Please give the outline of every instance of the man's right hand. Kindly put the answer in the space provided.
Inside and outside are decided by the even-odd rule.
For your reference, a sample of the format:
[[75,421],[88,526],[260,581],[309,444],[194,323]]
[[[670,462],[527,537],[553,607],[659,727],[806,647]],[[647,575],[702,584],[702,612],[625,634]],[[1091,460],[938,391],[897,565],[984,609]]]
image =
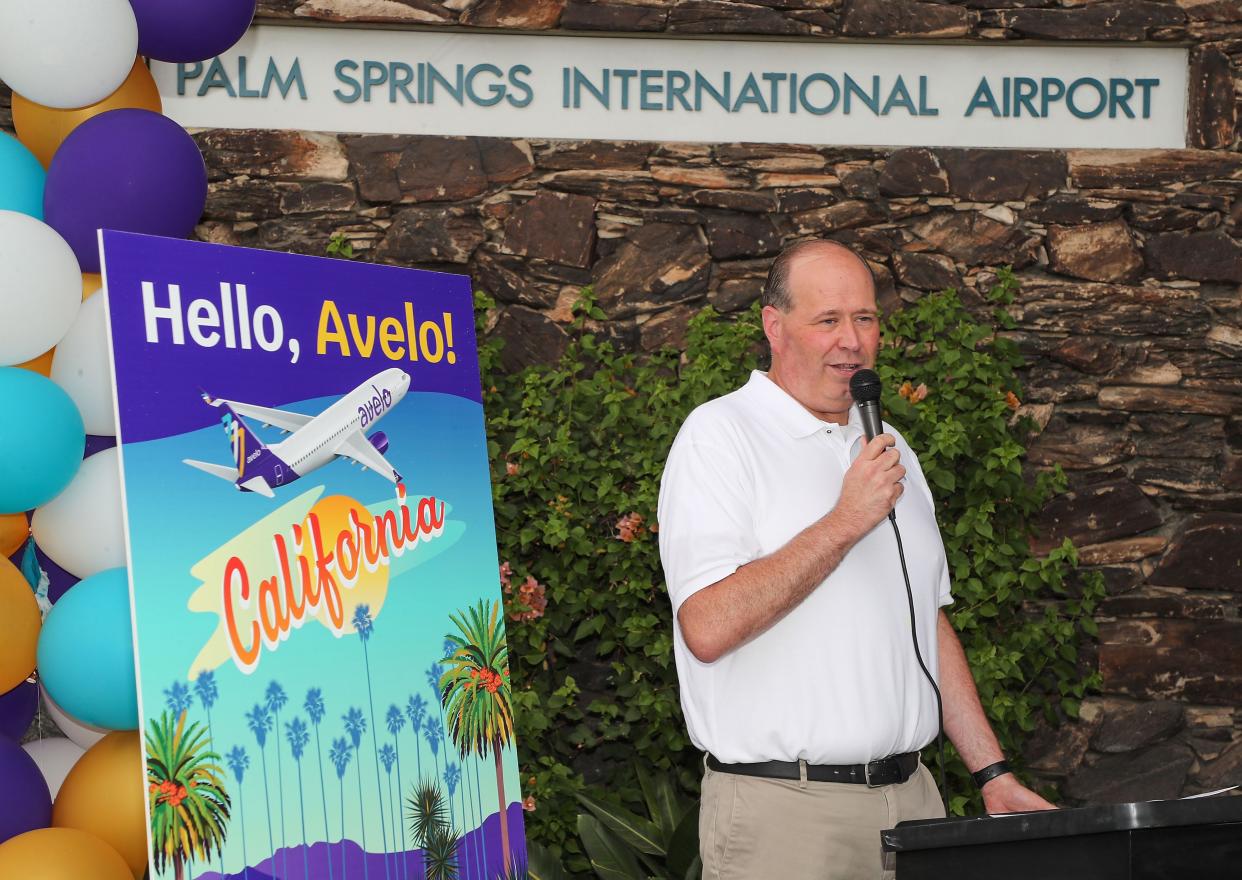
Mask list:
[[805,598],[834,571],[851,548],[892,510],[904,489],[900,481],[905,475],[893,435],[881,434],[868,443],[845,475],[839,500],[833,510],[804,529],[776,551],[744,564],[731,574],[689,596],[679,608],[678,619],[687,647],[699,661],[710,664],[771,626]]
[[856,538],[861,538],[893,510],[904,489],[902,482],[907,470],[900,464],[900,453],[895,447],[895,438],[888,434],[880,434],[867,443],[844,477],[840,498],[831,515],[856,531]]

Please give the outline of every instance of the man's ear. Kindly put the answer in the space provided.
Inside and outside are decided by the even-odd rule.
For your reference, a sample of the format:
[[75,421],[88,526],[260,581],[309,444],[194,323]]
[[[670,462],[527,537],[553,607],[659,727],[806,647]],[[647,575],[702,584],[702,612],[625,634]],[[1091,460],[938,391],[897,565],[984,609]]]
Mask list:
[[775,350],[779,346],[783,332],[783,320],[785,316],[783,312],[774,306],[769,305],[763,307],[761,313],[764,332],[771,347]]

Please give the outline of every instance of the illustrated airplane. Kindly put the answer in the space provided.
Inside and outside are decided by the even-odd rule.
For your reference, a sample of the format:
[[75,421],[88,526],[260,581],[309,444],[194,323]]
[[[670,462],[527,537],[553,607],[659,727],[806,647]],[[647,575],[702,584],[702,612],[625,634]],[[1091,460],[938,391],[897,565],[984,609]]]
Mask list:
[[[314,416],[215,398],[204,392],[203,401],[224,410],[221,421],[232,445],[235,467],[185,459],[185,464],[234,483],[239,490],[274,497],[273,489],[292,482],[341,456],[351,460],[395,483],[402,482],[402,476],[383,458],[389,442],[383,431],[368,437],[364,434],[405,397],[411,381],[410,376],[400,369],[392,368],[376,374]],[[291,436],[269,447],[258,438],[245,422],[243,416],[276,427]]]

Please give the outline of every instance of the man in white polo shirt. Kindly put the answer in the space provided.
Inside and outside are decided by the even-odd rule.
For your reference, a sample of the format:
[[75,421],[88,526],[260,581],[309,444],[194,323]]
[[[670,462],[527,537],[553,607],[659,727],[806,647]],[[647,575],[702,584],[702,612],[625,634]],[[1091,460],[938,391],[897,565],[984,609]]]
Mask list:
[[675,617],[675,650],[683,708],[692,741],[707,754],[699,825],[704,880],[731,878],[855,878],[892,876],[882,857],[878,832],[903,820],[944,815],[933,777],[918,761],[918,751],[937,737],[937,700],[915,657],[905,586],[888,514],[895,509],[909,570],[920,651],[943,694],[945,730],[979,783],[990,813],[1053,807],[1010,774],[978,698],[960,643],[940,607],[951,602],[949,575],[928,486],[912,450],[893,428],[868,443],[848,386],[853,373],[874,366],[880,334],[873,278],[864,261],[842,245],[820,240],[793,245],[775,260],[763,293],[763,323],[772,353],[769,373],[755,372],[743,388],[695,409],[683,425],[668,457],[659,499],[660,549]]

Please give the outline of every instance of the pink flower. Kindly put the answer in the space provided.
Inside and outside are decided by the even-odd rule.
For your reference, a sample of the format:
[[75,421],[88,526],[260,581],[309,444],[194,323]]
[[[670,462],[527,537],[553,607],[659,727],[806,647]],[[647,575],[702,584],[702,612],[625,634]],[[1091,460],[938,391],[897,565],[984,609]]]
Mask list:
[[636,512],[632,512],[621,517],[617,522],[615,526],[617,532],[616,537],[620,540],[627,543],[633,542],[642,526],[644,520],[642,516]]
[[518,589],[516,606],[518,610],[513,610],[510,615],[511,619],[517,621],[527,621],[542,618],[547,606],[546,588],[532,576],[528,576]]

